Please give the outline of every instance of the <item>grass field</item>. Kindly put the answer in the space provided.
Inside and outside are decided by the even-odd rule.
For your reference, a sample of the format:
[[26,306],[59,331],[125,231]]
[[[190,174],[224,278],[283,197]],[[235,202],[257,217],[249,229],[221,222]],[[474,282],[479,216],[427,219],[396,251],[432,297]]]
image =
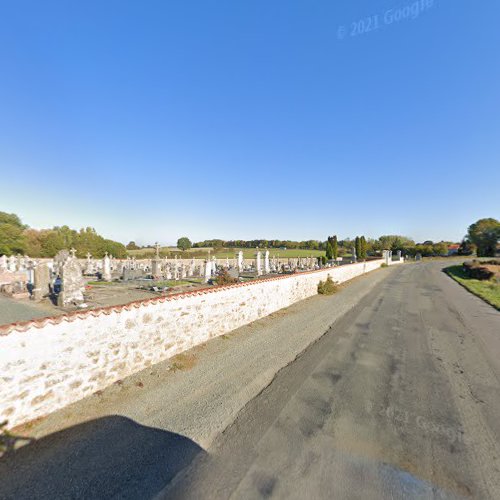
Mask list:
[[460,265],[456,265],[443,269],[446,273],[472,293],[481,298],[500,311],[500,283],[492,280],[488,281],[480,280],[469,278]]
[[[206,258],[210,249],[210,255],[219,259],[230,258],[235,258],[240,249],[242,250],[244,259],[255,259],[256,249],[242,248],[225,248],[219,249],[214,253],[214,249],[202,248],[193,248],[185,252],[180,251],[176,248],[168,247],[162,247],[160,251],[162,256],[167,256],[172,258],[176,255],[180,258],[184,258],[188,259],[193,257],[198,258]],[[271,258],[275,256],[282,258],[307,257],[316,257],[325,255],[325,251],[321,250],[289,249],[285,250],[275,249],[269,249]],[[155,254],[155,249],[128,250],[128,254],[137,258],[144,255],[144,259]],[[260,250],[265,253],[265,248]]]

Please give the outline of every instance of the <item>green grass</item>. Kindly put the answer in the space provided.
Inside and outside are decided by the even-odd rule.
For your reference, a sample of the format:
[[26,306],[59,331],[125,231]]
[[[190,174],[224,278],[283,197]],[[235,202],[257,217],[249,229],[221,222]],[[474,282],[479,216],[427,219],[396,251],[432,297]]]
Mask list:
[[151,286],[162,287],[166,286],[169,287],[179,286],[191,284],[191,282],[190,281],[178,280],[179,281],[173,280],[166,280],[162,281],[156,281],[151,283]]
[[89,285],[111,285],[116,284],[115,282],[105,281],[90,281],[86,284]]
[[500,311],[500,283],[494,280],[480,280],[469,278],[460,265],[455,265],[444,269],[445,272],[452,278],[463,286],[472,293],[479,297]]
[[[185,252],[179,250],[171,247],[162,247],[160,251],[161,255],[170,258],[174,258],[176,254],[180,258],[189,259],[193,257],[198,258],[206,258],[210,249],[210,256],[214,256],[219,259],[232,258],[236,258],[238,252],[242,249],[244,259],[254,259],[257,249],[243,248],[224,248],[216,250],[205,248],[193,248]],[[314,257],[325,255],[325,250],[291,249],[284,250],[274,249],[269,249],[271,259],[277,255],[281,258]],[[154,255],[155,250],[151,248],[149,249],[129,250],[128,254],[137,258],[140,256],[147,258]],[[261,253],[265,253],[265,249],[261,249]]]

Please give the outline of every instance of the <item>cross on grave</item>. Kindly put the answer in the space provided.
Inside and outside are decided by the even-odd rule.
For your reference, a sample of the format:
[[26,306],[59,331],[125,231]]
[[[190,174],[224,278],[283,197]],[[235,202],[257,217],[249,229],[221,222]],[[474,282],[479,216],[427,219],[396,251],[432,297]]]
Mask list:
[[75,258],[76,250],[77,249],[71,248],[70,251],[72,258]]

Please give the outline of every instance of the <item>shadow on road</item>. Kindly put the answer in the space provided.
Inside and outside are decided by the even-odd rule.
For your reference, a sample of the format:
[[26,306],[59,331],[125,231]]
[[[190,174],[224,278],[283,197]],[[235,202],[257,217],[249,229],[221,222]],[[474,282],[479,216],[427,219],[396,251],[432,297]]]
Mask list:
[[107,498],[111,497],[128,498],[150,498],[163,489],[176,474],[193,460],[195,456],[204,451],[193,441],[178,434],[140,425],[130,419],[118,415],[93,420],[50,435],[16,450],[8,451],[0,460],[0,499],[10,499]]

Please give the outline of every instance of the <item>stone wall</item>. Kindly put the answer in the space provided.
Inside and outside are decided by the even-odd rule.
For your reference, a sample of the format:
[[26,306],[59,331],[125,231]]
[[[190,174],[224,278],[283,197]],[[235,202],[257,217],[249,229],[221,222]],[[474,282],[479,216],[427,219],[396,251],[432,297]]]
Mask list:
[[11,427],[47,414],[102,389],[120,379],[217,336],[228,332],[316,294],[318,282],[330,275],[336,282],[343,282],[380,267],[382,259],[316,271],[283,276],[134,302],[126,305],[82,312],[0,327],[0,421],[8,420]]

